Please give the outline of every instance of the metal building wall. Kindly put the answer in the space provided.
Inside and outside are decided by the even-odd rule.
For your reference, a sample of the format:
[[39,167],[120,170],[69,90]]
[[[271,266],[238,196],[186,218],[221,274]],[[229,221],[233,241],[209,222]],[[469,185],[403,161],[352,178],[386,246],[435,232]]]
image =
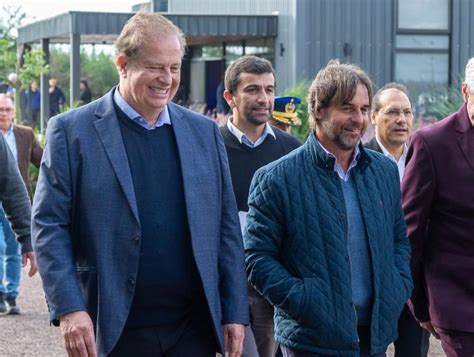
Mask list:
[[297,0],[297,19],[296,23],[297,43],[296,57],[297,79],[313,79],[316,73],[332,58],[338,58],[343,62],[351,62],[360,65],[370,76],[376,86],[380,86],[392,80],[392,74],[394,46],[394,10],[393,0]]
[[[275,40],[275,67],[277,74],[277,91],[279,94],[288,87],[294,84],[296,80],[296,65],[295,58],[297,57],[296,50],[297,45],[295,39],[297,37],[295,25],[296,13],[296,3],[301,0],[198,0],[169,0],[168,9],[170,13],[201,14],[231,14],[248,15],[271,14],[278,12],[278,36]],[[283,53],[279,50],[283,48]]]
[[453,86],[459,86],[459,76],[464,77],[464,71],[468,59],[474,56],[474,26],[471,22],[474,17],[474,1],[470,0],[453,0],[452,5],[452,12],[451,23],[452,27],[451,48],[450,58],[451,64],[451,75]]

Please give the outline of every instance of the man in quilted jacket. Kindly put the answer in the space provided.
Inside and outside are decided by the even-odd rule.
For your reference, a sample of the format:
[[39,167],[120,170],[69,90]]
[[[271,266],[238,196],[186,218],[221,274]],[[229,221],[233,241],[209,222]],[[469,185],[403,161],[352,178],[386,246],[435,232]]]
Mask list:
[[307,100],[312,132],[304,145],[283,158],[264,167],[256,172],[251,185],[245,242],[247,271],[250,283],[275,307],[275,337],[282,347],[285,356],[385,356],[386,347],[397,338],[397,323],[400,313],[412,290],[412,281],[409,266],[410,249],[400,201],[400,188],[397,167],[391,160],[376,152],[364,149],[360,140],[368,124],[372,93],[372,85],[368,76],[358,66],[332,61],[317,74],[310,88]]

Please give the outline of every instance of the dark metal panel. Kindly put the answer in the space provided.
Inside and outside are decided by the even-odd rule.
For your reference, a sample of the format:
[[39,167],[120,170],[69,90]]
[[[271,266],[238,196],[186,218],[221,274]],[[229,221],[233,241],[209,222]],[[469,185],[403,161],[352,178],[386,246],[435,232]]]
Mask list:
[[393,60],[393,0],[376,1],[372,0],[297,0],[296,33],[301,35],[297,43],[297,66],[300,70],[297,74],[297,80],[313,79],[315,75],[330,59],[337,58],[342,62],[351,62],[359,65],[368,72],[375,84],[379,86],[388,82],[392,79],[391,69]]
[[69,13],[56,16],[52,18],[36,22],[25,26],[18,29],[18,43],[20,44],[33,42],[37,42],[41,39],[49,38],[61,35],[65,35],[68,36],[70,31],[70,17]]
[[460,86],[460,82],[464,77],[465,67],[469,58],[474,57],[474,32],[472,24],[472,20],[474,17],[474,2],[471,0],[453,0],[452,5],[452,29],[450,61],[451,65],[450,72],[452,80],[452,84],[456,87]]

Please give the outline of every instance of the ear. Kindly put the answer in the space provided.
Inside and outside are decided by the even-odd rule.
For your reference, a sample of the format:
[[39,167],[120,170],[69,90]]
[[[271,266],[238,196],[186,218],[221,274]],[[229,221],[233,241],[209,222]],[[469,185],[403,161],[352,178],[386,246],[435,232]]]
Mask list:
[[377,112],[373,111],[371,111],[371,123],[375,126],[376,126],[376,122]]
[[117,55],[115,59],[115,64],[120,77],[126,77],[127,71],[126,69],[127,61],[126,57],[123,55]]
[[232,93],[227,90],[226,89],[223,93],[223,96],[226,101],[231,109],[233,109],[235,106],[235,104],[233,100],[233,96]]
[[461,86],[461,90],[464,101],[465,102],[467,102],[469,98],[470,94],[469,89],[467,85],[467,83],[463,82]]

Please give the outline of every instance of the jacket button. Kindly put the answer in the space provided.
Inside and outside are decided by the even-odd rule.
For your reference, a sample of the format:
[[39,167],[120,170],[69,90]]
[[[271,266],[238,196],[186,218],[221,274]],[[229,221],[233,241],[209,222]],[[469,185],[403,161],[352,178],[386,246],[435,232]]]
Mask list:
[[352,348],[354,348],[354,349],[359,347],[359,343],[357,342],[352,342]]
[[346,263],[347,262],[349,262],[350,258],[349,260],[349,256],[345,256]]
[[138,235],[135,235],[133,238],[134,243],[136,243],[136,244],[140,242],[140,235],[136,234]]
[[345,215],[343,214],[339,214],[339,219],[340,221],[344,221],[345,219]]
[[129,279],[129,284],[132,288],[135,284],[135,280],[131,279]]

